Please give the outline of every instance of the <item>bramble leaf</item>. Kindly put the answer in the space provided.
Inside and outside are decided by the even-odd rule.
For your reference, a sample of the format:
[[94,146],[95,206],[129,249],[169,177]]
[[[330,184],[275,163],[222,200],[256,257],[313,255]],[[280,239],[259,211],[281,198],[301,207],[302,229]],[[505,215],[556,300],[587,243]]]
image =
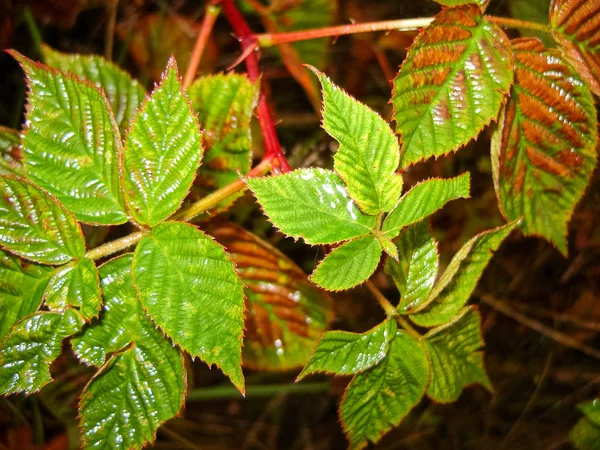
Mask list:
[[24,392],[28,394],[35,392],[52,380],[49,368],[51,363],[59,356],[63,339],[73,335],[80,331],[85,321],[78,312],[68,308],[64,313],[40,312],[31,315],[18,322],[12,329],[9,335],[4,339],[0,348],[0,394],[7,395],[13,393]]
[[383,225],[383,230],[390,239],[396,238],[402,228],[417,222],[434,213],[443,207],[448,202],[460,198],[469,198],[470,184],[470,174],[467,172],[459,176],[448,179],[435,178],[426,180],[414,186],[411,190],[404,194],[397,205],[387,217]]
[[43,294],[52,272],[49,267],[30,263],[22,260],[10,254],[0,250],[0,341],[8,334],[11,327],[24,317],[36,311],[42,302]]
[[341,375],[349,375],[362,372],[374,366],[386,357],[392,340],[396,334],[397,326],[394,319],[388,319],[367,332],[358,334],[342,331],[332,331],[324,333],[318,343],[310,360],[297,378],[297,382],[310,374],[320,372]]
[[401,295],[400,301],[397,310],[401,313],[415,308],[428,298],[437,276],[438,266],[438,258],[437,243],[429,229],[429,221],[423,220],[403,230],[395,241],[398,252],[399,262],[387,257],[385,270],[393,279]]
[[26,58],[15,51],[9,53],[20,62],[26,74],[29,89],[26,119],[28,125],[23,138],[23,156],[27,178],[54,196],[82,222],[107,225],[123,223],[127,221],[120,184],[119,165],[119,156],[121,152],[121,141],[115,121],[105,96],[95,86],[74,76],[61,73]]
[[306,243],[313,245],[336,243],[369,234],[376,222],[375,217],[363,214],[348,194],[342,180],[334,172],[317,168],[296,170],[292,172],[277,176],[248,179],[247,183],[272,223],[283,233],[297,239],[301,236]]
[[62,267],[58,268],[49,283],[46,290],[44,297],[45,304],[54,310],[63,310],[68,306],[74,307],[79,310],[83,317],[87,320],[97,316],[101,303],[101,295],[98,273],[94,262],[86,258],[81,258],[80,260],[72,262]]
[[340,408],[341,422],[353,449],[360,449],[365,447],[369,441],[376,442],[388,431],[399,423],[419,401],[425,392],[429,380],[428,363],[422,344],[412,337],[401,331],[397,331],[387,356],[379,364],[363,373],[356,375],[348,386]]
[[167,222],[158,226],[138,244],[134,257],[132,270],[135,286],[142,304],[153,320],[174,342],[194,357],[199,356],[207,365],[217,364],[240,391],[244,391],[244,381],[241,369],[241,354],[243,327],[244,303],[243,287],[231,261],[222,247],[192,225],[176,222]]
[[431,381],[426,389],[429,397],[438,402],[445,403],[457,400],[464,387],[474,383],[479,383],[491,392],[492,388],[484,368],[483,361],[483,352],[479,351],[483,344],[480,328],[480,319],[478,311],[472,307],[464,310],[454,322],[432,330],[425,335],[424,345],[428,355],[431,372]]
[[596,95],[600,96],[600,2],[596,0],[553,0],[550,6],[550,24],[552,35],[562,51],[565,58],[585,81]]
[[187,194],[194,179],[202,157],[203,151],[198,123],[180,83],[176,64],[173,58],[169,63],[160,83],[141,107],[134,119],[129,133],[126,138],[124,157],[124,181],[125,197],[128,209],[132,216],[139,224],[154,227],[176,211]]
[[411,311],[411,320],[418,325],[429,327],[443,324],[451,320],[468,301],[482,274],[490,260],[503,241],[516,226],[515,222],[503,226],[482,232],[471,239],[455,254],[443,274],[434,286],[427,299]]
[[[104,311],[99,321],[87,328],[83,334],[72,341],[73,347],[78,357],[87,363],[103,367],[87,386],[82,396],[80,406],[82,437],[87,446],[118,448],[139,448],[153,440],[157,429],[161,423],[178,414],[184,402],[186,383],[185,368],[180,354],[147,317],[138,301],[131,277],[132,255],[128,254],[112,260],[100,268],[105,302]],[[105,364],[105,358],[117,351]]]
[[569,441],[579,450],[598,450],[600,446],[600,400],[597,399],[579,404],[576,407],[584,413],[584,417],[581,418],[569,434]]
[[21,161],[21,151],[19,147],[21,139],[18,131],[4,126],[0,126],[0,175],[4,175],[8,174],[17,173],[21,170],[22,166]]
[[234,224],[217,222],[207,230],[227,251],[242,279],[246,296],[245,334],[242,355],[244,367],[256,370],[289,370],[304,366],[312,354],[315,343],[332,319],[332,302],[328,295],[308,281],[304,272],[290,259],[270,245],[242,227]]
[[43,44],[41,48],[42,57],[47,65],[64,73],[69,72],[89,81],[105,93],[107,99],[121,133],[125,133],[129,130],[130,124],[146,94],[144,88],[126,72],[111,62],[97,55],[65,54]]
[[515,220],[522,217],[520,227],[526,235],[539,235],[554,243],[563,255],[567,254],[567,226],[576,205],[583,194],[596,164],[597,126],[597,115],[592,96],[574,70],[563,61],[558,51],[545,49],[538,39],[524,38],[513,41],[516,70],[516,82],[500,120],[499,126],[492,139],[492,163],[495,188],[504,216],[509,220]]
[[478,6],[471,4],[444,9],[435,18],[434,22],[421,32],[412,45],[398,75],[394,81],[394,90],[392,100],[397,128],[403,147],[400,166],[404,168],[421,160],[455,151],[477,136],[482,129],[497,117],[501,105],[512,84],[512,55],[508,39],[501,29],[485,20]]
[[331,291],[337,291],[349,289],[360,284],[369,278],[375,271],[381,258],[382,248],[380,241],[374,235],[369,235],[345,243],[331,251],[320,263],[316,268],[310,277],[311,281],[324,288]]
[[345,183],[350,196],[366,214],[375,215],[381,212],[388,212],[395,206],[401,194],[403,181],[402,177],[395,173],[400,159],[400,151],[397,140],[387,122],[365,105],[357,101],[331,82],[327,76],[313,68],[321,83],[323,91],[323,128],[341,144],[334,156],[334,168]]
[[10,251],[30,260],[45,264],[59,264],[68,263],[71,259],[82,257],[85,251],[85,244],[81,230],[74,217],[55,199],[32,184],[24,180],[11,177],[0,177],[0,244]]

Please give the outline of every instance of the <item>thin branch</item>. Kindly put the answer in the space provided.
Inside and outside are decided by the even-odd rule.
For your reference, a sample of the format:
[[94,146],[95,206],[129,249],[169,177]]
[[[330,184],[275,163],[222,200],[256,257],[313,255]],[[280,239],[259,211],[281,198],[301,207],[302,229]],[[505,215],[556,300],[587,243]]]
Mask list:
[[141,231],[139,231],[113,241],[108,242],[85,253],[85,257],[92,260],[96,260],[111,255],[134,245],[142,239],[146,233]]
[[373,295],[388,317],[393,316],[396,312],[395,308],[374,284],[371,280],[367,280],[365,284],[366,286]]
[[220,7],[210,3],[207,6],[203,21],[199,30],[195,46],[193,50],[187,70],[183,79],[183,87],[186,88],[192,84],[198,69],[206,44],[211,33],[215,22],[220,12]]
[[[283,394],[290,395],[298,395],[321,394],[326,393],[329,389],[329,382],[313,382],[311,383],[285,384],[263,385],[254,386],[250,385],[246,387],[246,399],[270,397]],[[204,388],[195,389],[189,392],[186,398],[187,402],[198,401],[209,401],[225,399],[238,399],[243,397],[235,387],[228,385],[222,386],[215,386]]]
[[104,55],[107,60],[112,60],[113,54],[114,40],[114,36],[116,24],[116,20],[118,8],[118,4],[119,0],[113,0],[107,3],[107,7],[108,19],[105,31],[105,42]]
[[510,28],[530,30],[543,32],[545,33],[549,33],[549,27],[545,24],[535,22],[525,21],[509,18],[487,15],[484,17],[490,22],[505,28]]

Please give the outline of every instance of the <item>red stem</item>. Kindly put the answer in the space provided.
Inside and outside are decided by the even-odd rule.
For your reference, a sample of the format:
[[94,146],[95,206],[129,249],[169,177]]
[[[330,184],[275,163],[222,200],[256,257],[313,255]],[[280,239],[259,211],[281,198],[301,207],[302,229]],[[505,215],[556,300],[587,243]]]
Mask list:
[[[258,117],[264,139],[265,151],[264,159],[272,159],[272,169],[274,173],[289,172],[291,168],[282,152],[264,90],[261,88],[260,96],[258,106]],[[256,48],[256,40],[250,28],[232,0],[221,0],[221,4],[223,8],[223,13],[231,25],[240,42],[241,47],[243,52],[249,48]],[[255,82],[260,78],[260,74],[258,62],[259,58],[256,52],[252,52],[244,59],[250,81]]]

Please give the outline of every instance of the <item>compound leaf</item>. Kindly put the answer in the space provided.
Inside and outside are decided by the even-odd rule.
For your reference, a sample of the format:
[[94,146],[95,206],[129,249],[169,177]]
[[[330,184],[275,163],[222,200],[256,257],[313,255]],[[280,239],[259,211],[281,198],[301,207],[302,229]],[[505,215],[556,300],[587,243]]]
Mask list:
[[324,258],[314,271],[310,277],[311,281],[324,288],[331,291],[337,291],[349,289],[360,284],[369,278],[374,272],[377,267],[381,257],[382,251],[382,246],[379,240],[373,235],[369,235],[347,242],[336,248]]
[[478,6],[472,4],[443,9],[436,17],[433,23],[421,32],[411,47],[398,75],[394,81],[394,90],[392,98],[397,129],[401,136],[403,151],[400,164],[403,168],[432,156],[437,157],[456,150],[477,136],[484,127],[495,119],[512,82],[512,55],[508,39],[501,29],[485,20]]
[[97,55],[66,54],[55,50],[48,46],[43,44],[41,48],[42,57],[47,65],[65,73],[69,72],[89,81],[105,93],[107,99],[121,133],[127,132],[131,122],[146,94],[143,87],[127,73],[111,62]]
[[341,422],[353,449],[365,448],[369,441],[376,442],[393,427],[398,425],[401,421],[419,401],[425,392],[429,379],[427,358],[422,344],[412,337],[401,331],[397,331],[387,356],[377,365],[360,374],[356,375],[348,386],[340,408]]
[[117,126],[104,94],[89,82],[80,79],[75,76],[59,72],[28,59],[12,50],[12,55],[20,62],[26,74],[29,89],[26,119],[27,126],[23,142],[23,156],[28,179],[53,195],[80,220],[87,223],[108,225],[124,223],[127,219],[120,185],[119,162],[121,142]]
[[144,103],[135,117],[126,140],[124,155],[124,184],[126,203],[132,217],[140,224],[153,227],[174,213],[188,193],[194,179],[202,157],[203,151],[198,123],[184,92],[181,86],[175,60],[171,59],[160,83]]
[[470,174],[467,172],[457,177],[448,179],[435,178],[426,180],[414,186],[411,190],[404,194],[394,209],[387,217],[383,225],[383,230],[390,239],[396,238],[402,228],[419,221],[441,209],[448,202],[460,198],[468,198],[470,189]]
[[341,144],[334,156],[334,168],[345,183],[350,196],[366,214],[375,215],[383,211],[390,211],[396,204],[401,193],[403,181],[401,176],[396,174],[400,158],[400,151],[397,140],[389,126],[378,114],[363,104],[357,101],[331,82],[323,73],[313,69],[319,78],[323,91],[323,128]]
[[21,140],[20,135],[18,131],[4,126],[0,126],[0,175],[4,175],[8,174],[17,173],[22,169],[20,144]]
[[358,334],[342,331],[332,331],[324,333],[317,345],[307,365],[297,377],[297,382],[309,374],[320,372],[341,375],[349,375],[363,372],[377,364],[387,356],[390,344],[396,334],[397,326],[394,319],[388,319],[367,332]]
[[553,242],[563,254],[567,254],[567,225],[575,207],[584,192],[596,164],[597,126],[597,115],[591,94],[571,66],[564,63],[558,51],[545,49],[539,40],[530,38],[514,40],[514,48],[516,71],[516,82],[501,118],[499,126],[492,139],[492,164],[496,191],[503,213],[508,220],[515,220],[522,217],[520,227],[526,235],[540,235]]
[[52,362],[60,355],[62,340],[80,331],[85,321],[78,312],[68,308],[64,313],[44,312],[39,312],[26,317],[16,324],[2,343],[0,350],[0,394],[7,395],[13,393],[24,392],[28,394],[35,392],[52,380],[49,367]]
[[254,193],[258,201],[271,221],[281,232],[294,238],[302,237],[306,243],[313,245],[335,243],[369,234],[375,225],[376,219],[361,212],[355,203],[349,196],[342,180],[334,172],[317,168],[296,170],[292,172],[277,176],[249,179],[247,183]]
[[434,400],[443,403],[453,402],[457,399],[465,386],[478,382],[491,391],[492,387],[484,368],[483,361],[483,353],[479,350],[483,344],[480,329],[480,319],[478,311],[473,308],[467,308],[451,323],[432,330],[425,335],[424,344],[428,355],[431,372],[431,381],[427,388],[427,395]]
[[85,244],[81,230],[76,220],[57,200],[27,181],[10,177],[0,177],[0,243],[7,249],[25,258],[44,264],[61,264],[69,262],[71,259],[83,256],[85,249]]
[[221,368],[239,390],[243,392],[244,381],[241,369],[241,357],[244,305],[243,287],[231,261],[222,247],[192,225],[176,222],[166,222],[154,228],[151,234],[143,238],[137,246],[133,262],[134,284],[144,307],[156,324],[178,345],[194,357],[198,356],[209,365],[214,364]]
[[598,450],[600,447],[600,401],[596,399],[594,400],[578,404],[577,408],[584,413],[584,417],[581,418],[569,434],[569,438],[574,447],[580,450]]

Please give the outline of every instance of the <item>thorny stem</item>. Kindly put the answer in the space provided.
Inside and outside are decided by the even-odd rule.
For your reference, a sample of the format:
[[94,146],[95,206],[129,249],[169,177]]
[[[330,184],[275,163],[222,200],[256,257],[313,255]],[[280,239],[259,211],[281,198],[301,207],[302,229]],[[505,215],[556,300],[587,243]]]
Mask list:
[[85,257],[92,260],[96,260],[113,254],[125,249],[139,242],[146,233],[142,231],[136,232],[116,240],[108,242],[85,253]]
[[204,18],[199,31],[195,46],[192,53],[188,67],[183,80],[183,87],[186,88],[191,85],[197,72],[205,47],[216,20],[220,12],[220,8],[214,4],[209,3],[206,8]]

